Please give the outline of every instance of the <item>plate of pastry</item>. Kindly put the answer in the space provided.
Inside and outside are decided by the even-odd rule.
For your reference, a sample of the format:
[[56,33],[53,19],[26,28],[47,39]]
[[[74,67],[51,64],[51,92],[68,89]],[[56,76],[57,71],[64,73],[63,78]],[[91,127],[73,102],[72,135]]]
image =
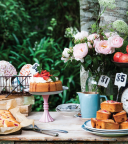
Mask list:
[[101,109],[96,112],[96,118],[91,118],[91,120],[89,120],[84,123],[84,127],[89,131],[103,133],[123,133],[128,134],[128,123],[127,114],[123,109],[123,104],[120,102],[113,101],[111,100],[107,100],[109,101],[105,101],[101,103]]
[[[98,129],[98,128],[93,128],[91,124],[92,119],[91,120],[89,120],[84,123],[84,127],[89,130],[94,132],[102,132],[102,133],[128,133],[128,129],[115,129],[113,128],[113,129]],[[112,124],[115,124],[109,120],[105,120],[108,121],[108,123],[105,122],[106,123],[106,125],[110,125],[110,126],[114,127],[115,125]],[[104,123],[101,123],[102,121],[98,121],[99,122],[99,125],[101,123],[101,125],[104,125]],[[93,118],[93,119],[95,119]],[[113,126],[112,125],[113,125]]]
[[103,133],[104,132],[94,131],[89,130],[84,126],[86,125],[82,125],[81,128],[85,131],[90,133],[93,134],[100,136],[114,137],[124,136],[128,135],[128,133],[121,133],[123,132],[119,133],[111,132],[113,133],[109,132]]

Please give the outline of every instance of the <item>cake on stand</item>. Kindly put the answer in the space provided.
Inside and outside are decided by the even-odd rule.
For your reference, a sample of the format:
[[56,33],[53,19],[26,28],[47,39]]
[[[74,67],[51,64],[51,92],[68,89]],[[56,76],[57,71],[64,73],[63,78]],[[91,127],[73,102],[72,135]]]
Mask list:
[[58,94],[63,92],[63,90],[68,90],[67,89],[69,88],[64,86],[63,85],[63,89],[62,91],[58,91],[48,92],[30,92],[31,94],[36,95],[42,95],[43,99],[44,99],[44,103],[43,108],[44,106],[44,112],[42,116],[39,121],[42,122],[51,122],[55,120],[50,116],[48,109],[49,109],[49,107],[48,100],[50,95]]

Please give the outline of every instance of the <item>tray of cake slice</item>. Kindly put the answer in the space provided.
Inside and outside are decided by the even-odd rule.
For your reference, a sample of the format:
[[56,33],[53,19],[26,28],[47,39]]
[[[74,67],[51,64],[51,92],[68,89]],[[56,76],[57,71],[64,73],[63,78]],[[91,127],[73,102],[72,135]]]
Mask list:
[[101,109],[97,111],[96,118],[91,118],[91,125],[93,128],[100,129],[128,129],[128,123],[127,114],[123,109],[123,105],[122,103],[110,100],[106,101],[105,101],[101,103]]

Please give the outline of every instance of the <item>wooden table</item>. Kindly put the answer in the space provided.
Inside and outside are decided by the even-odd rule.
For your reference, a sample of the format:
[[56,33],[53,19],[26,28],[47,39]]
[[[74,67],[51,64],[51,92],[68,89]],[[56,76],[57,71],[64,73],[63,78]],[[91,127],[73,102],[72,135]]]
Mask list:
[[53,143],[57,143],[59,144],[64,143],[64,144],[68,142],[68,143],[73,144],[71,143],[84,144],[82,143],[91,144],[97,143],[100,144],[109,144],[107,143],[114,144],[116,143],[121,144],[128,144],[123,142],[128,142],[128,136],[122,137],[102,137],[94,135],[84,131],[81,127],[81,125],[88,119],[76,118],[71,114],[73,116],[64,116],[60,113],[56,112],[50,112],[50,114],[54,119],[55,121],[47,123],[42,123],[38,121],[42,115],[42,112],[32,112],[30,116],[27,118],[32,119],[36,120],[35,121],[35,124],[41,128],[48,129],[60,129],[67,130],[68,132],[67,134],[63,133],[59,133],[59,137],[55,137],[38,133],[31,131],[22,131],[22,134],[20,135],[14,135],[4,136],[0,136],[0,144],[3,144],[3,140],[5,144],[9,141],[11,141],[7,143],[14,144],[14,143],[18,144],[20,143],[24,144],[31,143],[31,144],[40,143],[48,143],[52,144]]

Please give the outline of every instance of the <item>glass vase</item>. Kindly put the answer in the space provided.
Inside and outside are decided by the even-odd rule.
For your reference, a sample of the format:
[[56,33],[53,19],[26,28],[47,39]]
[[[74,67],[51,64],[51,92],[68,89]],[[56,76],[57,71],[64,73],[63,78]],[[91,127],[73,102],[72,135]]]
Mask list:
[[95,79],[96,77],[94,74],[92,77],[92,75],[88,77],[85,85],[86,92],[97,92],[97,83]]

